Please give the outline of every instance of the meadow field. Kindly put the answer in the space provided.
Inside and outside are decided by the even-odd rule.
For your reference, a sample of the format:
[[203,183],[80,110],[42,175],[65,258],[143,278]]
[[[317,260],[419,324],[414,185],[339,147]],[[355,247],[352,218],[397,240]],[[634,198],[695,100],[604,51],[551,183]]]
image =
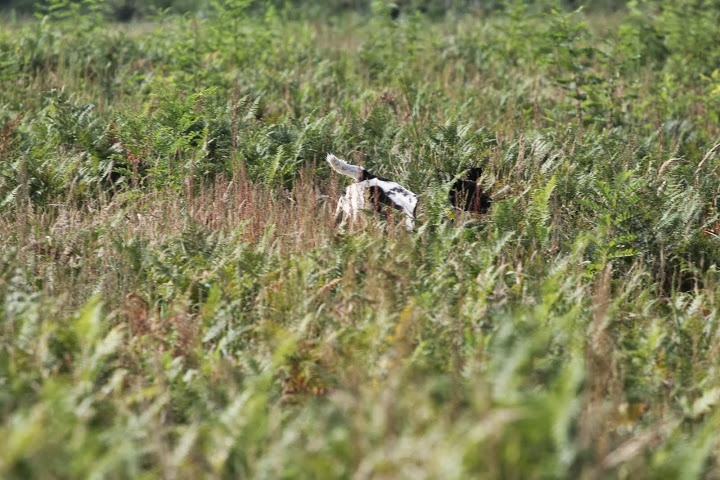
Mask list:
[[[423,10],[407,4],[395,20],[387,3],[330,12],[244,0],[214,0],[196,13],[159,12],[125,24],[109,20],[103,0],[54,0],[34,17],[5,15],[0,29],[0,479],[191,479],[204,478],[331,479],[667,479],[720,478],[720,1],[638,0],[612,11],[582,10],[552,1],[497,1],[492,9]],[[331,172],[324,158],[329,151],[398,182],[422,196],[416,230],[369,215],[363,225],[337,230],[334,208],[349,179]],[[450,210],[446,195],[454,178],[475,165],[484,168],[483,185],[494,197],[489,213],[473,217]]]

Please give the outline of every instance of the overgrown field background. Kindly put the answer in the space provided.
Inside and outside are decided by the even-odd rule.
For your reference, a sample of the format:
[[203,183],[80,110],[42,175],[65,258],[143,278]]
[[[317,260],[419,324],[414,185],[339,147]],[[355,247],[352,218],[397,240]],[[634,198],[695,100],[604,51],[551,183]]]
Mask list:
[[[0,33],[0,478],[584,478],[720,478],[720,284],[717,271],[720,252],[720,3],[716,1],[634,1],[613,11],[579,10],[554,2],[499,2],[489,9],[472,8],[474,1],[443,11],[451,2],[404,3],[395,21],[389,3],[331,9],[231,0],[211,1],[202,12],[148,14],[130,23],[114,23],[105,2],[57,0],[37,9],[37,16],[6,15]],[[348,180],[331,173],[323,158],[331,151],[422,194],[417,230],[376,219],[341,233],[335,228],[334,207]],[[495,201],[489,214],[470,218],[448,211],[447,191],[455,175],[479,165]]]

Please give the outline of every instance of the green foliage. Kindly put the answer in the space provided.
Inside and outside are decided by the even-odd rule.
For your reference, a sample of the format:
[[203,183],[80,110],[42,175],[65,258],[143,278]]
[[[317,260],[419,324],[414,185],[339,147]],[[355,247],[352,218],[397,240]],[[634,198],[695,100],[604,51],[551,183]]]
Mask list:
[[[196,15],[161,15],[129,26],[110,23],[107,2],[53,0],[36,20],[8,21],[0,31],[0,416],[0,477],[5,478],[291,478],[628,478],[706,478],[718,475],[719,289],[720,224],[717,178],[720,155],[717,2],[630,2],[626,11],[601,16],[556,2],[445,2],[447,15],[433,2],[398,2],[402,13],[393,21],[389,2],[331,2],[326,8],[356,13],[314,19],[318,11],[301,2],[211,1]],[[369,214],[362,224],[341,233],[334,228],[334,206],[348,179],[330,173],[324,158],[330,151],[421,193],[417,230]],[[446,200],[451,184],[472,166],[484,169],[479,183],[494,198],[489,214],[473,215],[451,210]]]

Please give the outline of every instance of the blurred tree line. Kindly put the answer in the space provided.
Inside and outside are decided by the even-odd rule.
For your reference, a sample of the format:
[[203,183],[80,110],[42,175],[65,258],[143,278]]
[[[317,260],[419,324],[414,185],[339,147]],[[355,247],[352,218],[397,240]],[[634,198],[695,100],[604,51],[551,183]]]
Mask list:
[[387,7],[388,14],[394,18],[418,12],[434,17],[441,17],[447,13],[488,12],[504,8],[509,4],[524,4],[540,6],[559,5],[569,9],[576,9],[582,5],[593,10],[615,10],[624,6],[628,0],[597,0],[593,1],[571,0],[403,0],[388,1],[368,0],[328,0],[320,3],[315,0],[0,0],[0,12],[12,12],[18,15],[42,14],[51,7],[60,4],[91,4],[95,6],[102,5],[110,18],[119,21],[129,21],[139,19],[158,12],[166,12],[182,14],[192,12],[201,14],[212,9],[214,4],[220,2],[237,1],[259,12],[271,6],[284,9],[289,8],[305,13],[309,16],[333,15],[348,12],[366,13],[379,8]]

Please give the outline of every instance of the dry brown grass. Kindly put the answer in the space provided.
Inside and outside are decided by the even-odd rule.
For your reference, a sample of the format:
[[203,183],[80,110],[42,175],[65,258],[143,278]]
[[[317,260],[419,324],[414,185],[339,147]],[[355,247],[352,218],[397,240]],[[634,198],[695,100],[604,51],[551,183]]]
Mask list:
[[333,182],[326,193],[310,169],[306,169],[296,182],[291,192],[253,184],[241,175],[233,180],[219,178],[210,184],[188,185],[180,192],[148,192],[139,196],[135,194],[120,194],[80,206],[69,204],[53,204],[40,209],[29,203],[18,203],[14,214],[0,217],[0,235],[6,247],[18,245],[18,254],[34,269],[36,277],[48,294],[56,295],[69,294],[68,311],[78,308],[91,293],[99,288],[112,304],[122,305],[125,297],[136,289],[124,249],[134,242],[146,245],[163,245],[189,232],[202,236],[230,236],[240,242],[255,245],[263,242],[267,248],[281,254],[308,252],[324,245],[336,234],[334,210],[337,197],[337,183]]

